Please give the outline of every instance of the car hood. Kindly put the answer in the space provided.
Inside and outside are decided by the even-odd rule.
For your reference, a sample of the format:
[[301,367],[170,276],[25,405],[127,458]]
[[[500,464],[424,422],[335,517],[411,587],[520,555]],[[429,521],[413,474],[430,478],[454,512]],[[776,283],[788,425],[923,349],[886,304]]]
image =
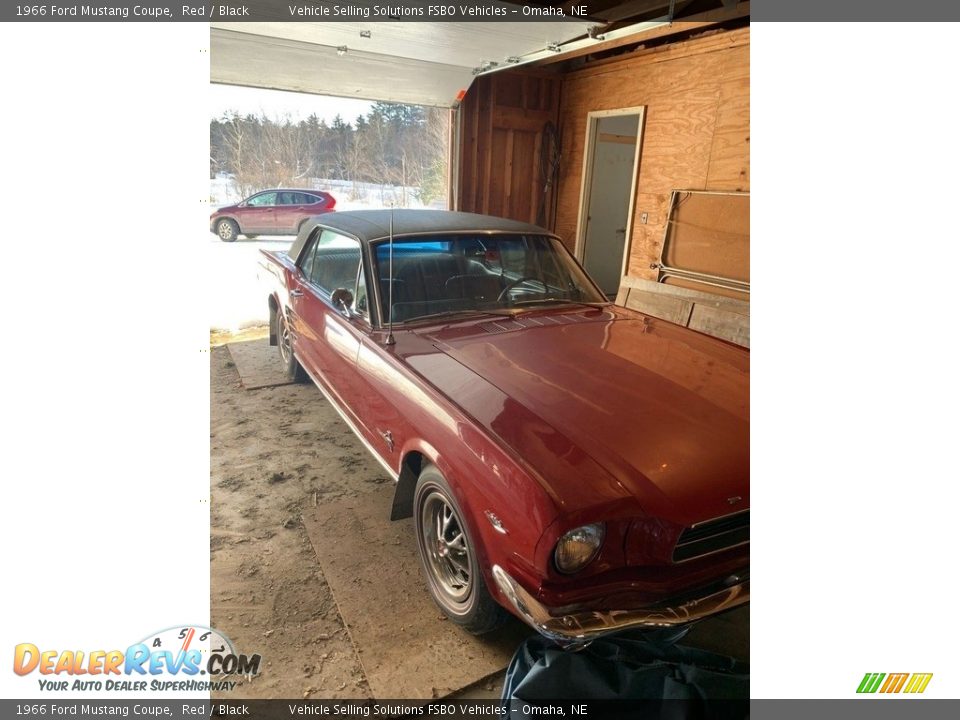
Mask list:
[[[500,438],[525,436],[510,424],[544,423],[564,438],[563,453],[566,441],[591,458],[610,475],[625,496],[632,496],[645,512],[686,525],[749,508],[749,351],[693,331],[629,311],[613,310],[535,314],[430,332],[434,346],[517,404],[513,412],[500,414],[486,423]],[[610,479],[542,473],[555,498],[582,497],[590,482],[610,483]],[[466,382],[445,390],[453,401],[469,405],[476,392]]]

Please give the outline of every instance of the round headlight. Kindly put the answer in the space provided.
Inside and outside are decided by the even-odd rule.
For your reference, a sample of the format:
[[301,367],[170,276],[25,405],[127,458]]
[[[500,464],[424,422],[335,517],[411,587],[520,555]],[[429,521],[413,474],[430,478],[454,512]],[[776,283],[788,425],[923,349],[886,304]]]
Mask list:
[[577,528],[568,532],[560,538],[555,551],[555,561],[557,568],[560,572],[569,574],[577,572],[584,568],[597,554],[603,541],[605,528],[603,523],[595,523]]

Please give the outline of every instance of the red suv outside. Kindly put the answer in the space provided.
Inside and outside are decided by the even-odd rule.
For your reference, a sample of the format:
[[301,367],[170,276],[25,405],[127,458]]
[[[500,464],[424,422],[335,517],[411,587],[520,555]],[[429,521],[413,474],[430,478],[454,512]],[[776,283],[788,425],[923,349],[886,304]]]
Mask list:
[[236,204],[220,208],[210,216],[210,230],[225,242],[232,242],[241,234],[252,239],[259,234],[270,235],[296,235],[301,225],[307,218],[333,210],[336,202],[333,196],[323,191],[302,189],[272,189],[257,193]]

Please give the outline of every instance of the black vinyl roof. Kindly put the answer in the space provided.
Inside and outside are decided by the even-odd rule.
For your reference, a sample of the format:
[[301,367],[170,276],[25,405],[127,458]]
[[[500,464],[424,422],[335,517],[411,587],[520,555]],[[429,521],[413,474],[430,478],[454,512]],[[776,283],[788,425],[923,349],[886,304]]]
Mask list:
[[[398,238],[407,235],[474,232],[481,233],[507,233],[553,235],[548,231],[535,225],[491,216],[468,213],[438,210],[394,209],[393,214],[393,235]],[[338,211],[312,217],[304,223],[296,240],[288,252],[289,257],[296,261],[311,234],[318,226],[357,238],[364,244],[389,237],[391,211],[387,209],[372,210]]]

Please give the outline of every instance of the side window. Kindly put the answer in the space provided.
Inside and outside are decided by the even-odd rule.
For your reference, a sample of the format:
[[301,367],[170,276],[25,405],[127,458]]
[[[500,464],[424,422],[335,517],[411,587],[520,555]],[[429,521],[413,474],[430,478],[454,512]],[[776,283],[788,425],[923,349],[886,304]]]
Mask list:
[[268,193],[263,193],[252,198],[248,202],[249,206],[257,207],[272,206],[277,204],[277,192],[270,192]]
[[328,298],[338,287],[353,290],[356,286],[361,257],[360,246],[358,241],[324,229],[317,240],[310,277],[312,283]]
[[309,203],[307,199],[309,196],[304,193],[287,191],[279,193],[279,203],[282,205],[301,205]]
[[354,311],[361,315],[369,321],[369,311],[366,286],[364,273],[361,266],[358,274],[353,306]]
[[325,203],[325,199],[319,196],[304,194],[303,197],[302,204],[308,204]]
[[310,279],[313,271],[314,260],[317,244],[317,239],[319,236],[319,232],[315,237],[309,241],[309,243],[303,255],[303,258],[300,263],[300,268],[304,276],[308,279]]

